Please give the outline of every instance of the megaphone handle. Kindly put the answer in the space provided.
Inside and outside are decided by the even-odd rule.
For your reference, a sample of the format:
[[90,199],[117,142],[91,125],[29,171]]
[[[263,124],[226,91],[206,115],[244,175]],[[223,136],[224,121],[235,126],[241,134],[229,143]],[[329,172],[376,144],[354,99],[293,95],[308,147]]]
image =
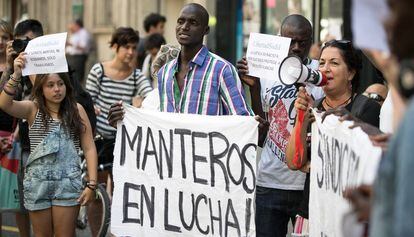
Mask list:
[[302,143],[301,136],[301,132],[303,125],[305,115],[305,111],[301,110],[298,110],[297,117],[297,123],[293,132],[294,132],[295,136],[295,152],[293,160],[293,164],[297,169],[301,168],[303,162],[304,148],[304,144]]

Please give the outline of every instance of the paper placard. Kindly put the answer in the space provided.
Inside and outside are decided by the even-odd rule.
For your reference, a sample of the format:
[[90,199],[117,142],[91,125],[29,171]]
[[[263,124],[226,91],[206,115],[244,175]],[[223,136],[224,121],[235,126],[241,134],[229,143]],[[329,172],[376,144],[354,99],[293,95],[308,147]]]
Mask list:
[[385,30],[383,23],[387,18],[389,14],[389,10],[387,5],[386,0],[353,0],[352,3],[352,24],[354,43],[356,47],[363,49],[370,49],[379,50],[388,53],[390,52],[389,47],[387,42],[387,38]]
[[23,69],[22,74],[24,76],[28,75],[53,73],[68,72],[68,67],[65,55],[65,48],[67,33],[60,33],[47,35],[35,38],[30,40],[24,52],[28,53],[26,54],[26,63]]
[[249,75],[257,77],[262,79],[276,81],[274,80],[279,80],[278,73],[279,67],[282,60],[288,55],[291,39],[284,37],[271,35],[256,33],[251,33],[249,39],[246,57],[249,69]]

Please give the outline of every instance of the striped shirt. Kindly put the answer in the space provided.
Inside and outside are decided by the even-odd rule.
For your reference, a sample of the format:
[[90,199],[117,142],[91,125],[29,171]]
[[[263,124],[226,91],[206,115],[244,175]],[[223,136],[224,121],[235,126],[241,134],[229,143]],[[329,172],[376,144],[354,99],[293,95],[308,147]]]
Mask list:
[[160,95],[160,111],[207,115],[253,115],[252,111],[245,100],[241,82],[233,65],[220,57],[210,52],[204,45],[191,61],[189,70],[185,78],[185,84],[181,93],[176,78],[179,68],[179,57],[165,64],[158,72],[158,87]]
[[[48,124],[48,128],[46,131],[43,124],[42,119],[42,113],[39,109],[33,123],[30,127],[29,130],[30,148],[30,152],[33,152],[34,150],[44,139],[46,137],[53,131],[56,129],[58,129],[61,124],[60,120],[55,119],[51,119]],[[75,139],[75,135],[74,131],[71,131],[71,137],[77,151],[78,150],[79,152],[80,146],[80,142],[79,138]]]
[[89,92],[96,107],[99,108],[101,113],[97,117],[96,129],[99,134],[108,139],[115,138],[116,129],[110,126],[107,120],[109,109],[111,105],[121,100],[125,103],[132,104],[132,98],[136,96],[145,97],[152,89],[151,85],[148,79],[145,78],[139,69],[137,69],[126,78],[121,80],[114,80],[106,76],[100,63],[96,63],[91,69],[88,76],[86,86],[87,91]]

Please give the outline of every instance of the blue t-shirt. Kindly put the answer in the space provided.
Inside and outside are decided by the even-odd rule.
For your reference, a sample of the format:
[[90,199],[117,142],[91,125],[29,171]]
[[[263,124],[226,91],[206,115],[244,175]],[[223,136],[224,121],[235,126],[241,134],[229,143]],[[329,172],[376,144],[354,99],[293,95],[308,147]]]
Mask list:
[[412,182],[414,179],[414,174],[413,170],[414,166],[414,148],[413,144],[414,132],[414,100],[411,100],[405,115],[395,135],[389,145],[388,151],[384,155],[381,161],[378,172],[376,181],[374,185],[374,199],[371,217],[370,236],[380,237],[399,236],[414,236],[414,227],[413,223],[414,217],[414,191]]

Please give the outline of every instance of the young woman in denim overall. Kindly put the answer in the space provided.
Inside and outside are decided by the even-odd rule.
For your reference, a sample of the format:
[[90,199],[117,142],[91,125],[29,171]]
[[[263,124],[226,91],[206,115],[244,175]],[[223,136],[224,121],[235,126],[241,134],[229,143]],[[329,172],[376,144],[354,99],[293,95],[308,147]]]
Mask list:
[[[24,205],[29,210],[29,214],[35,236],[75,236],[75,224],[79,209],[79,205],[85,205],[94,198],[94,192],[96,188],[97,168],[97,156],[92,134],[91,126],[84,108],[75,101],[68,74],[63,73],[57,74],[37,75],[32,92],[34,101],[18,101],[12,100],[21,79],[22,69],[25,64],[25,53],[21,53],[14,61],[14,72],[5,86],[0,96],[0,108],[12,116],[27,120],[30,126],[29,133],[31,153],[26,164],[23,184],[24,188]],[[80,160],[77,152],[80,147],[86,156],[89,176],[89,181],[86,188],[82,191]]]

